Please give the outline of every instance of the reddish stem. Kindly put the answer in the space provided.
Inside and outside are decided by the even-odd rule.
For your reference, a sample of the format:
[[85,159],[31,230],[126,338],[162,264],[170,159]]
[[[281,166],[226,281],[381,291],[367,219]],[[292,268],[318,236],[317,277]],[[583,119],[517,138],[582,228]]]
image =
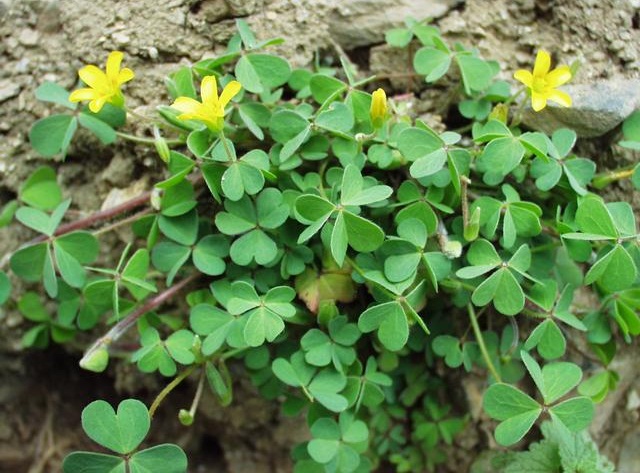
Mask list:
[[132,313],[120,321],[115,325],[103,336],[98,339],[85,353],[80,363],[80,365],[98,350],[107,347],[112,343],[117,340],[144,314],[161,305],[172,297],[186,286],[197,279],[201,273],[194,273],[156,296],[150,299]]

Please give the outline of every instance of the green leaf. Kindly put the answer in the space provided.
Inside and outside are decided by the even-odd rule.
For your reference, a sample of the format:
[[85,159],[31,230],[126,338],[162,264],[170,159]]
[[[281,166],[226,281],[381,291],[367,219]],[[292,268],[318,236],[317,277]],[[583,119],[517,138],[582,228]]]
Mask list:
[[336,218],[331,235],[330,247],[332,256],[339,267],[343,267],[344,260],[346,255],[348,243],[348,236],[344,218],[343,212],[338,212],[337,218]]
[[18,309],[25,318],[34,322],[46,322],[50,320],[50,316],[40,300],[40,296],[33,292],[27,292],[18,300]]
[[29,139],[31,144],[38,153],[45,157],[51,157],[60,154],[64,157],[73,136],[77,128],[78,122],[75,116],[68,115],[54,115],[38,120],[32,127],[29,133]]
[[376,330],[378,337],[383,345],[390,351],[397,351],[404,347],[408,340],[409,330],[408,321],[401,304],[395,301],[372,306],[363,312],[358,319],[358,327],[362,332],[367,333]]
[[0,271],[0,305],[4,304],[8,299],[11,293],[11,283],[8,277],[4,271]]
[[77,231],[57,237],[54,243],[54,245],[63,249],[75,258],[80,264],[92,264],[96,259],[99,252],[99,245],[97,240],[91,233],[83,231]]
[[91,403],[82,411],[82,426],[89,437],[97,443],[108,449],[124,455],[134,451],[144,439],[149,431],[150,421],[148,410],[142,402],[134,399],[127,399],[120,403],[116,413],[109,403],[99,400]]
[[597,281],[602,288],[609,292],[619,291],[630,287],[636,279],[637,275],[637,269],[632,257],[622,245],[617,244],[594,264],[587,273],[584,282],[586,284],[590,284]]
[[237,79],[247,91],[255,93],[262,93],[284,84],[288,81],[291,71],[289,63],[285,60],[276,56],[265,54],[259,54],[251,53],[241,57],[236,64],[235,73]]
[[276,314],[264,307],[260,307],[252,311],[247,320],[244,330],[244,337],[246,342],[249,346],[256,347],[262,345],[265,341],[272,342],[284,329],[285,325],[281,318]]
[[379,247],[384,242],[384,232],[378,225],[368,220],[347,211],[342,212],[344,217],[349,243],[352,248],[358,252],[368,252],[373,251]]
[[37,282],[42,278],[47,252],[47,243],[40,243],[19,250],[12,254],[10,261],[11,270],[19,277],[29,282]]
[[486,146],[477,160],[478,168],[481,172],[484,172],[483,181],[489,185],[495,185],[499,183],[512,171],[519,165],[524,155],[525,149],[518,139],[511,137],[504,137],[491,140]]
[[163,215],[160,216],[158,222],[159,228],[164,235],[178,243],[188,246],[193,245],[196,241],[198,229],[198,215],[196,210],[193,209],[182,215],[171,217]]
[[295,387],[307,386],[311,380],[316,369],[308,365],[304,361],[304,355],[300,352],[296,352],[291,358],[291,362],[283,358],[278,358],[274,360],[271,366],[273,372],[277,378],[287,385]]
[[413,65],[415,70],[418,74],[425,75],[426,82],[435,82],[447,73],[451,63],[451,58],[449,54],[438,49],[430,47],[423,47],[416,52],[413,59]]
[[19,205],[17,200],[10,200],[4,204],[0,210],[0,228],[4,227],[10,224]]
[[103,144],[109,144],[115,142],[116,138],[117,138],[116,131],[112,128],[108,124],[92,115],[85,113],[80,113],[78,116],[78,120],[80,125],[89,130],[95,135],[96,135]]
[[309,393],[321,404],[328,409],[334,412],[343,412],[348,406],[348,402],[346,398],[339,393],[346,387],[346,377],[340,373],[326,369],[321,371],[316,375],[308,386]]
[[125,460],[120,457],[98,453],[90,452],[73,452],[66,456],[62,465],[63,473],[126,473],[126,467]]
[[412,127],[404,129],[397,137],[398,144],[398,149],[407,160],[412,162],[425,157],[437,150],[441,148],[443,144],[441,139],[434,133],[420,128]]
[[18,221],[24,225],[40,233],[51,236],[55,230],[52,226],[50,217],[43,211],[29,207],[21,207],[16,212],[15,216]]
[[165,84],[172,99],[175,99],[181,96],[185,96],[193,99],[197,99],[197,95],[193,80],[193,74],[191,68],[187,66],[183,66],[168,75],[165,80]]
[[170,355],[175,361],[184,365],[191,365],[195,360],[195,356],[192,350],[194,343],[194,334],[188,330],[179,330],[173,333],[166,339],[165,344],[166,348]]
[[586,186],[590,183],[595,174],[596,169],[596,165],[593,161],[583,158],[576,158],[564,161],[564,171],[571,186],[578,195],[585,195],[587,192]]
[[483,406],[488,415],[502,422],[495,431],[496,440],[502,445],[508,446],[518,442],[530,430],[542,411],[541,406],[529,396],[511,385],[500,383],[496,383],[489,387],[483,398]]
[[82,266],[74,256],[68,252],[55,241],[53,245],[56,263],[62,277],[70,286],[80,288],[84,286],[86,279],[86,274],[84,269]]
[[213,354],[223,345],[236,319],[228,313],[208,304],[198,304],[191,309],[190,320],[190,325],[197,334],[207,337],[203,340],[202,349],[202,353],[206,356]]
[[57,183],[57,176],[55,170],[47,166],[43,166],[36,169],[20,187],[19,194],[19,199],[26,204],[37,209],[47,211],[52,210],[59,205],[62,200],[62,193],[60,188]]
[[411,165],[410,170],[411,176],[417,179],[423,178],[434,174],[441,170],[444,165],[447,161],[447,153],[444,148],[440,148],[435,151],[417,160]]
[[414,36],[411,30],[404,28],[392,28],[394,29],[387,30],[385,34],[385,39],[388,44],[393,47],[402,48],[406,47]]
[[505,268],[500,268],[476,288],[472,295],[472,301],[475,305],[482,306],[486,305],[492,301],[496,310],[505,315],[514,315],[520,312],[524,308],[525,300],[522,289],[509,269]]
[[575,219],[581,232],[605,236],[613,239],[617,238],[619,234],[614,224],[613,219],[607,208],[601,199],[595,196],[586,196],[579,204]]
[[456,58],[460,71],[466,94],[471,95],[472,91],[483,91],[489,87],[493,75],[493,71],[486,61],[472,55],[458,54]]
[[270,110],[261,103],[253,102],[255,103],[242,103],[238,108],[239,116],[249,130],[257,139],[262,141],[264,139],[264,135],[262,128],[268,127],[270,116]]
[[315,121],[315,125],[326,130],[341,133],[348,133],[353,128],[355,121],[352,109],[343,103],[337,102],[333,102],[323,111],[318,115]]
[[254,259],[256,263],[264,266],[273,261],[277,256],[278,248],[275,242],[263,231],[259,229],[254,229],[234,241],[230,249],[230,255],[232,260],[237,264],[243,266],[249,265]]
[[198,242],[193,251],[193,260],[194,264],[198,270],[207,275],[216,276],[224,273],[226,266],[223,258],[228,255],[229,247],[228,241],[221,235],[207,235]]
[[69,97],[70,93],[64,88],[56,83],[46,81],[39,86],[35,91],[35,95],[38,100],[54,103],[65,107],[71,110],[76,110],[77,104],[69,101]]
[[462,354],[460,339],[449,335],[439,335],[433,341],[432,346],[433,350],[436,354],[445,358],[446,365],[451,368],[457,368],[463,364],[463,352]]
[[171,284],[178,271],[186,262],[191,254],[191,248],[169,241],[163,241],[154,246],[152,253],[152,263],[160,271],[167,273],[167,284]]
[[529,336],[524,346],[527,351],[534,347],[537,347],[538,353],[546,360],[556,359],[564,355],[566,348],[566,341],[561,331],[552,319],[547,319],[536,327]]
[[327,218],[333,212],[335,208],[334,204],[323,198],[312,194],[305,194],[297,198],[295,204],[295,208],[298,215],[305,220],[301,223],[311,223],[323,218]]
[[303,115],[291,110],[279,110],[272,115],[269,124],[269,129],[273,139],[277,142],[284,144],[293,139],[309,127],[309,121]]
[[347,85],[338,79],[322,74],[314,74],[311,78],[309,84],[312,95],[315,101],[322,104],[331,97],[334,96],[347,89]]
[[244,194],[253,195],[257,193],[263,188],[265,180],[262,172],[258,169],[241,161],[238,161],[231,164],[224,173],[222,177],[221,184],[222,190],[225,196],[234,201],[239,200]]
[[588,397],[574,397],[549,408],[549,413],[554,421],[559,422],[572,432],[577,432],[586,428],[590,425],[594,415],[594,404]]
[[176,445],[170,444],[161,444],[135,453],[129,460],[129,467],[130,473],[186,473],[188,464],[187,456],[181,448]]
[[542,370],[543,387],[537,386],[542,394],[546,404],[551,404],[555,402],[574,388],[580,383],[582,376],[582,372],[579,366],[568,362],[556,362],[545,365]]

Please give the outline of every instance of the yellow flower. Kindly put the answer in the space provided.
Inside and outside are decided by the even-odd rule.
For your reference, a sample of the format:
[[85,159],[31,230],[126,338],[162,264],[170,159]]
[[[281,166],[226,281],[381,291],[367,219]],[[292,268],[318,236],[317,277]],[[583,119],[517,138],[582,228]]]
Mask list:
[[217,84],[215,76],[207,76],[202,80],[201,89],[202,103],[196,100],[188,97],[178,97],[171,106],[183,113],[177,117],[182,120],[195,120],[200,121],[206,125],[210,130],[216,132],[222,130],[224,123],[225,107],[229,102],[241,89],[241,84],[237,81],[230,81],[224,88],[220,96],[218,96]]
[[385,92],[382,88],[378,88],[377,90],[373,92],[370,110],[370,116],[375,128],[381,126],[387,114],[387,100]]
[[123,53],[119,51],[114,51],[109,54],[106,64],[106,73],[94,65],[87,65],[78,71],[79,78],[89,87],[76,90],[70,94],[69,99],[72,102],[89,101],[89,109],[94,113],[98,113],[107,102],[119,107],[124,106],[124,97],[120,89],[121,86],[134,78],[134,74],[132,70],[128,68],[119,69],[123,58]]
[[546,107],[548,100],[554,101],[562,106],[570,107],[572,103],[571,97],[566,93],[556,89],[567,82],[573,77],[570,68],[565,65],[559,66],[555,69],[550,71],[551,58],[548,52],[540,50],[537,54],[533,70],[532,72],[525,70],[519,70],[514,74],[514,78],[523,83],[530,90],[532,107],[536,112],[541,110]]

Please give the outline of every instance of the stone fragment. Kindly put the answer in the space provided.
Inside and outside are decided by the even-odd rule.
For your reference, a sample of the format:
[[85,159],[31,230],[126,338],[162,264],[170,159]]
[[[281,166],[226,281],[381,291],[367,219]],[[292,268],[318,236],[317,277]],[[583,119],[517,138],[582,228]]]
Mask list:
[[0,103],[1,103],[9,99],[18,95],[21,89],[20,85],[9,79],[5,79],[0,81]]
[[559,128],[565,127],[574,129],[580,137],[595,137],[603,135],[617,126],[635,110],[640,107],[640,79],[613,79],[589,84],[569,85],[561,88],[572,97],[573,103],[572,107],[568,108],[561,107],[549,102],[547,107],[540,112],[535,112],[528,106],[525,110],[522,122],[528,127],[550,133]]
[[39,38],[39,33],[32,29],[24,29],[20,34],[18,40],[21,44],[28,47],[37,45]]
[[383,42],[386,31],[392,28],[404,26],[405,17],[411,17],[417,20],[423,20],[429,18],[439,18],[456,6],[462,0],[434,0],[417,2],[410,0],[396,0],[387,4],[383,4],[378,0],[356,0],[347,2],[338,0],[333,0],[335,4],[333,11],[329,18],[330,32],[337,42],[347,49]]
[[618,460],[618,473],[637,473],[640,462],[640,428],[636,428],[625,436]]

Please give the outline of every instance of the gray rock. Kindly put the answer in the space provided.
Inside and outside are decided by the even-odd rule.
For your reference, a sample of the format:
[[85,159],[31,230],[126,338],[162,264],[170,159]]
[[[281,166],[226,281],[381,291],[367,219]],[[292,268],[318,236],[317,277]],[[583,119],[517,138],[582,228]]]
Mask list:
[[640,428],[636,428],[625,436],[618,461],[618,473],[637,473],[640,463]]
[[329,22],[331,35],[344,47],[350,48],[379,43],[383,42],[385,32],[391,28],[404,26],[404,18],[409,16],[419,20],[430,18],[439,18],[461,2],[461,0],[434,0],[417,2],[412,0],[396,0],[388,4],[374,0],[358,0],[348,1],[334,0],[335,6]]
[[9,99],[18,95],[21,89],[20,85],[11,80],[6,79],[1,81],[0,82],[0,103],[1,103]]
[[38,32],[32,29],[25,29],[19,34],[18,40],[22,45],[27,46],[33,46],[37,45],[40,36]]
[[580,137],[595,137],[603,135],[617,126],[636,109],[640,107],[640,79],[615,79],[591,84],[569,85],[561,88],[572,97],[573,106],[569,108],[561,107],[549,102],[547,107],[540,112],[535,112],[529,107],[525,110],[522,122],[528,127],[550,133],[559,128],[565,127],[572,128]]

